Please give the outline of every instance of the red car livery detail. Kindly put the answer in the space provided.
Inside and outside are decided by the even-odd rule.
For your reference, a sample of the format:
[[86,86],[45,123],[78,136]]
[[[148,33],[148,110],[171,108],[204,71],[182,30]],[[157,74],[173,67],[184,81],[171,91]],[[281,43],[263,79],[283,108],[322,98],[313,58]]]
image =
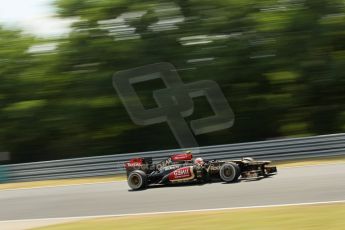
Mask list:
[[186,153],[184,154],[175,154],[171,156],[172,161],[188,161],[192,160],[193,157],[192,154],[188,154]]
[[143,165],[143,158],[134,158],[130,160],[131,161],[124,164],[124,165],[126,169],[130,167],[139,167]]
[[168,179],[171,181],[181,180],[192,179],[194,178],[193,167],[191,166],[187,166],[189,167],[183,167],[175,170],[169,174]]
[[125,163],[125,168],[134,167],[138,167],[142,166],[142,163],[136,162],[134,163]]

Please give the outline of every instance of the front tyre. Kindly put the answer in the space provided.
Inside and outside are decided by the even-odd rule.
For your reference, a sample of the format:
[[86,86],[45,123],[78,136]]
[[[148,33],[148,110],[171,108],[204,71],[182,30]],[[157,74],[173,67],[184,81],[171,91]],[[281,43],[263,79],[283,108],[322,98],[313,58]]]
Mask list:
[[221,167],[219,172],[221,180],[227,183],[233,182],[237,181],[240,175],[240,170],[239,166],[235,163],[231,162],[227,162],[229,163],[226,163]]
[[147,177],[146,173],[140,170],[135,170],[130,173],[127,180],[129,187],[133,190],[137,190],[145,188],[147,185]]

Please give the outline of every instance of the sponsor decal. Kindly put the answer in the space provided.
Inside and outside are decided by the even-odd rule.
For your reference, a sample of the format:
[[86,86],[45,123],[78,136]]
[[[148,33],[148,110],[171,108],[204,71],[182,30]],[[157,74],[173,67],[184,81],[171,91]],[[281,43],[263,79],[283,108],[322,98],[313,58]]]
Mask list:
[[192,160],[192,154],[176,154],[171,157],[173,161],[185,161]]
[[136,162],[134,163],[126,163],[126,166],[129,167],[137,167],[142,166],[142,163]]
[[217,171],[220,170],[221,166],[215,166],[211,165],[209,168],[209,170],[213,171]]
[[156,169],[159,170],[160,170],[165,167],[171,164],[172,161],[170,157],[166,160],[164,161],[163,161],[156,165]]
[[132,159],[128,162],[124,164],[124,167],[127,168],[139,168],[143,166],[143,159],[141,158],[134,158]]
[[170,165],[172,166],[167,166],[163,168],[163,171],[168,171],[178,168],[178,166],[176,165]]
[[170,173],[168,178],[169,178],[170,181],[174,181],[178,180],[193,179],[194,177],[193,168],[191,165],[190,167],[186,167],[180,168]]

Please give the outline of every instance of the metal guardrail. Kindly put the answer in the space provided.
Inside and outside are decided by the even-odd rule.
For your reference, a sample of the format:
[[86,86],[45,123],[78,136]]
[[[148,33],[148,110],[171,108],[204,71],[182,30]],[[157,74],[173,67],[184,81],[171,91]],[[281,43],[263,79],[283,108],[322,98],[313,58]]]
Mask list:
[[[298,138],[284,139],[245,143],[222,145],[193,148],[187,150],[191,150],[194,156],[200,156],[206,159],[234,159],[248,156],[263,160],[267,159],[276,161],[283,160],[301,159],[317,157],[345,155],[345,133],[337,134]],[[112,175],[124,173],[123,163],[134,157],[153,157],[154,161],[160,161],[173,154],[187,149],[174,149],[169,150],[146,152],[126,154],[121,154],[82,158],[78,158],[61,160],[5,165],[7,173],[7,177],[9,181],[29,181],[49,179],[74,178],[82,177]]]

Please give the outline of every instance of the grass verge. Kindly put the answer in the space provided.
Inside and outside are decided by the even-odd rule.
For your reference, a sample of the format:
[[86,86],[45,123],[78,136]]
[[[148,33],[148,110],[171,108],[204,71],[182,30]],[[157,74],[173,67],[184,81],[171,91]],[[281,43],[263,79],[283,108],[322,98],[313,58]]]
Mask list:
[[317,230],[339,230],[344,228],[345,224],[345,203],[340,204],[318,205],[295,206],[285,207],[245,209],[225,211],[197,212],[174,214],[145,215],[141,216],[105,218],[100,218],[80,221],[37,228],[34,230],[87,230],[119,229],[134,230],[138,229],[145,230],[163,229],[174,230],[186,229],[191,230],[228,229],[232,229],[279,230],[301,229],[306,230],[310,229]]
[[[10,183],[0,184],[0,190],[5,189],[11,189],[30,188],[50,186],[70,185],[75,184],[95,183],[100,182],[108,182],[125,180],[126,179],[125,175],[120,175],[118,176],[92,177],[86,178],[71,179],[51,180],[40,181],[28,182],[24,182]],[[329,163],[345,163],[345,156],[336,156],[338,157],[319,158],[299,160],[295,161],[291,161],[273,162],[274,164],[278,166],[278,171],[279,173],[279,168],[288,167],[302,166],[307,165],[313,165]]]

